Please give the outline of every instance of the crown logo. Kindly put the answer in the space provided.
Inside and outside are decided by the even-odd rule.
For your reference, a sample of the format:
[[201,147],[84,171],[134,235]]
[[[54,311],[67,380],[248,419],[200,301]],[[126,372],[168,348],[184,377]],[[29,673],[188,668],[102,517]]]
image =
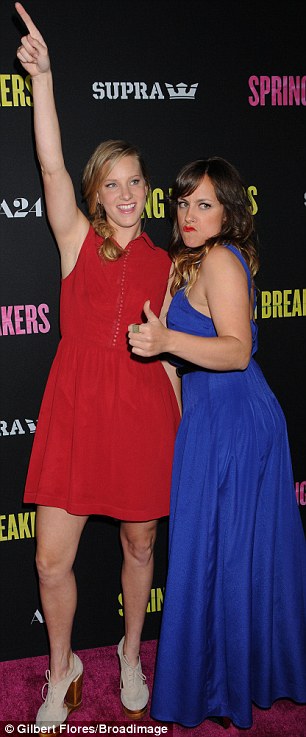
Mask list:
[[187,93],[188,86],[182,82],[174,86],[165,82],[166,89],[167,88],[170,99],[177,99],[175,100],[182,99],[195,99],[195,96],[198,85],[198,83],[192,84],[194,85],[189,85],[189,90]]

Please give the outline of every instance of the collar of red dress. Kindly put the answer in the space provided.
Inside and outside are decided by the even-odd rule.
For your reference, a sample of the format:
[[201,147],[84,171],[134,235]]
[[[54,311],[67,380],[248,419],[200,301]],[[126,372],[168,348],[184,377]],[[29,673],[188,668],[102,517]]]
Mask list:
[[[130,241],[128,245],[131,243],[136,242],[139,240],[143,240],[146,244],[148,246],[152,249],[154,250],[158,250],[158,246],[154,245],[150,238],[147,234],[146,232],[141,232],[138,236]],[[101,238],[102,243],[104,239],[96,233],[96,237]],[[118,244],[120,248],[120,245],[115,240],[114,242]],[[95,233],[94,229],[92,228],[93,232]],[[124,250],[126,249],[121,249]]]
[[[153,243],[147,234],[148,233],[143,232],[135,239],[133,240],[137,241],[139,239],[143,239],[145,242],[151,249],[156,250],[157,250],[158,247],[155,245]],[[133,242],[132,240],[131,242]]]

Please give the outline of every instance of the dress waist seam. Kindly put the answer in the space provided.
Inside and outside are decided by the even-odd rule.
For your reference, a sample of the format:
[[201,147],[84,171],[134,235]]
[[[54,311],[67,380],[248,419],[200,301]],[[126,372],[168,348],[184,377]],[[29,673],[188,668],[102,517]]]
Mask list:
[[104,341],[86,336],[84,337],[72,335],[62,334],[60,342],[68,343],[66,342],[74,343],[85,344],[89,346],[93,345],[97,347],[106,352],[116,352],[129,353],[126,345],[121,346],[117,344],[113,346],[112,341],[104,342]]

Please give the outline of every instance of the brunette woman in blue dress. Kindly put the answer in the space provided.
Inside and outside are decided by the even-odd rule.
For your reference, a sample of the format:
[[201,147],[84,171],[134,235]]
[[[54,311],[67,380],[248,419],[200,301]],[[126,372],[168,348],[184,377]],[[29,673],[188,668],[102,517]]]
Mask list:
[[306,617],[305,540],[295,496],[292,469],[284,415],[253,356],[257,348],[257,327],[254,321],[255,297],[254,280],[258,267],[251,210],[244,186],[236,169],[224,159],[215,157],[189,163],[178,174],[171,197],[174,222],[171,249],[174,266],[173,298],[165,328],[146,302],[147,323],[140,325],[138,334],[129,333],[132,350],[139,356],[151,356],[164,352],[171,354],[183,378],[183,415],[177,438],[173,471],[170,524],[169,567],[152,702],[152,714],[156,719],[176,722],[192,727],[211,717],[226,718],[242,729],[252,726],[252,702],[266,709],[275,699],[287,697],[299,702],[306,702]]

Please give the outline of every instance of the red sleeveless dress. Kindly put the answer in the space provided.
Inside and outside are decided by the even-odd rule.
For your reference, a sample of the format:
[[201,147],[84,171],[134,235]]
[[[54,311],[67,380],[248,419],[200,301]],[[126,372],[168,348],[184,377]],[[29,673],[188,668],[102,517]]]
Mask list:
[[178,407],[171,383],[160,360],[135,357],[130,351],[127,340],[128,324],[143,322],[142,307],[147,298],[151,300],[151,308],[156,314],[160,313],[167,286],[170,264],[167,253],[154,245],[145,233],[128,244],[121,257],[116,262],[104,262],[97,253],[102,240],[90,226],[74,269],[62,282],[60,315],[62,337],[50,372],[41,407],[27,478],[24,502],[62,508],[75,515],[101,514],[129,521],[144,521],[168,515],[174,441],[179,419]]

